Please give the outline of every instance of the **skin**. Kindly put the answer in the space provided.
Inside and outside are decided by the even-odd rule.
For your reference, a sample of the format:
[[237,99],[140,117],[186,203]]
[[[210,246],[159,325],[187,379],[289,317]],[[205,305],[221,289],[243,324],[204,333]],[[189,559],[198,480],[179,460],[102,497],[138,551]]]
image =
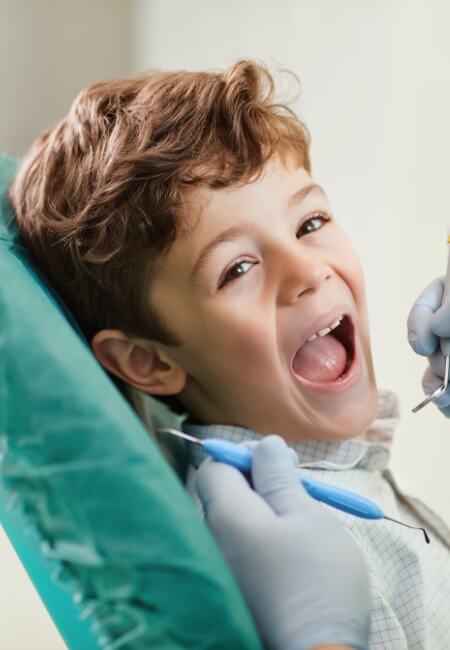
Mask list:
[[[155,396],[177,394],[192,415],[191,421],[206,424],[220,423],[247,427],[261,434],[277,433],[289,441],[310,439],[337,440],[354,437],[365,430],[376,416],[377,394],[370,344],[363,271],[359,260],[346,236],[333,217],[326,196],[316,189],[289,210],[288,199],[298,190],[314,183],[308,172],[291,157],[284,159],[274,155],[257,181],[222,189],[195,188],[185,197],[190,216],[187,231],[177,239],[161,265],[148,300],[157,305],[168,325],[183,342],[181,346],[169,346],[141,338],[129,338],[117,330],[102,330],[91,340],[92,349],[103,366],[139,390]],[[304,331],[319,317],[341,303],[350,310],[356,330],[356,343],[361,355],[362,373],[358,384],[343,393],[327,394],[304,390],[296,382],[291,370],[291,361]],[[189,275],[201,250],[217,233],[245,222],[255,229],[253,234],[244,234],[234,241],[221,244],[194,283]],[[226,272],[237,262],[243,262],[232,274],[240,276],[219,289],[218,285]],[[313,231],[305,235],[304,225],[310,218]]]

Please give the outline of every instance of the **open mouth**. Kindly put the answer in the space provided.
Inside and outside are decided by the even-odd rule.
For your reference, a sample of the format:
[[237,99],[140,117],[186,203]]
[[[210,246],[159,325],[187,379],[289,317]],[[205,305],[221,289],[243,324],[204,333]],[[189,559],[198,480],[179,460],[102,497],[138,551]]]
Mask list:
[[352,320],[348,315],[344,315],[340,325],[327,335],[329,336],[333,336],[344,346],[346,353],[346,362],[344,370],[338,378],[339,379],[347,373],[353,362],[355,357],[354,328]]
[[295,376],[302,384],[312,387],[328,390],[338,386],[343,387],[351,381],[356,381],[359,367],[355,342],[355,329],[353,321],[349,314],[344,314],[336,322],[312,335],[297,351],[292,362],[292,368]]

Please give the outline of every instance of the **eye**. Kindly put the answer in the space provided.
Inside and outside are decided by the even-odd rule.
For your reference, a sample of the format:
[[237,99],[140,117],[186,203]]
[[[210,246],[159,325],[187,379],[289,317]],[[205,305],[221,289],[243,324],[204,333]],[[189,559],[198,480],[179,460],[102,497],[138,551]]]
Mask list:
[[298,232],[304,234],[308,234],[320,229],[326,222],[330,221],[330,216],[325,213],[317,213],[305,221],[299,229]]
[[245,275],[246,271],[239,271],[245,263],[252,267],[253,262],[247,262],[244,260],[240,261],[242,262],[238,262],[228,269],[227,273],[224,276],[222,281],[219,285],[219,290],[225,285],[240,277],[241,275]]
[[[318,212],[303,222],[296,234],[300,233],[303,235],[308,235],[322,228],[324,224],[331,220],[331,216],[329,214],[322,212]],[[226,273],[223,278],[218,287],[219,290],[226,285],[242,276],[246,274],[245,272],[237,272],[246,264],[251,266],[255,263],[244,260],[241,260],[233,265]]]

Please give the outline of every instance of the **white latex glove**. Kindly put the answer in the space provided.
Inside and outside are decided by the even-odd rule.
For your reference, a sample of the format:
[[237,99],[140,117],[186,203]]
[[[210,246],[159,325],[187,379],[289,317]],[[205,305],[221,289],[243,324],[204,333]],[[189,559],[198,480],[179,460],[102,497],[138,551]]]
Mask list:
[[270,435],[253,447],[252,490],[243,474],[231,466],[209,460],[203,463],[196,475],[197,490],[204,506],[207,520],[238,582],[252,612],[262,639],[268,648],[280,650],[307,650],[322,645],[347,646],[364,650],[368,648],[371,603],[368,570],[359,547],[330,509],[309,496],[301,484],[289,449],[281,437]]
[[[422,386],[425,393],[430,394],[443,383],[445,360],[441,348],[441,339],[449,341],[450,335],[450,303],[441,307],[444,288],[444,276],[434,280],[419,296],[410,311],[407,322],[408,334],[408,341],[415,352],[420,355],[427,356],[429,364],[425,371],[422,381]],[[445,416],[450,418],[450,384],[445,393],[433,401]]]

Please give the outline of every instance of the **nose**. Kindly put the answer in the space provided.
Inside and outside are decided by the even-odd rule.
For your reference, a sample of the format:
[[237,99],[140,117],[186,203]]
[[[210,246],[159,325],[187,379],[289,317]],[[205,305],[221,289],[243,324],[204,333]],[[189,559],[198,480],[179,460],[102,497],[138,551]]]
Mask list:
[[313,292],[318,290],[326,280],[330,279],[332,275],[331,268],[323,256],[323,252],[315,250],[308,250],[297,243],[296,248],[286,247],[280,253],[280,299],[284,304],[288,303],[295,302],[299,297],[307,292]]

